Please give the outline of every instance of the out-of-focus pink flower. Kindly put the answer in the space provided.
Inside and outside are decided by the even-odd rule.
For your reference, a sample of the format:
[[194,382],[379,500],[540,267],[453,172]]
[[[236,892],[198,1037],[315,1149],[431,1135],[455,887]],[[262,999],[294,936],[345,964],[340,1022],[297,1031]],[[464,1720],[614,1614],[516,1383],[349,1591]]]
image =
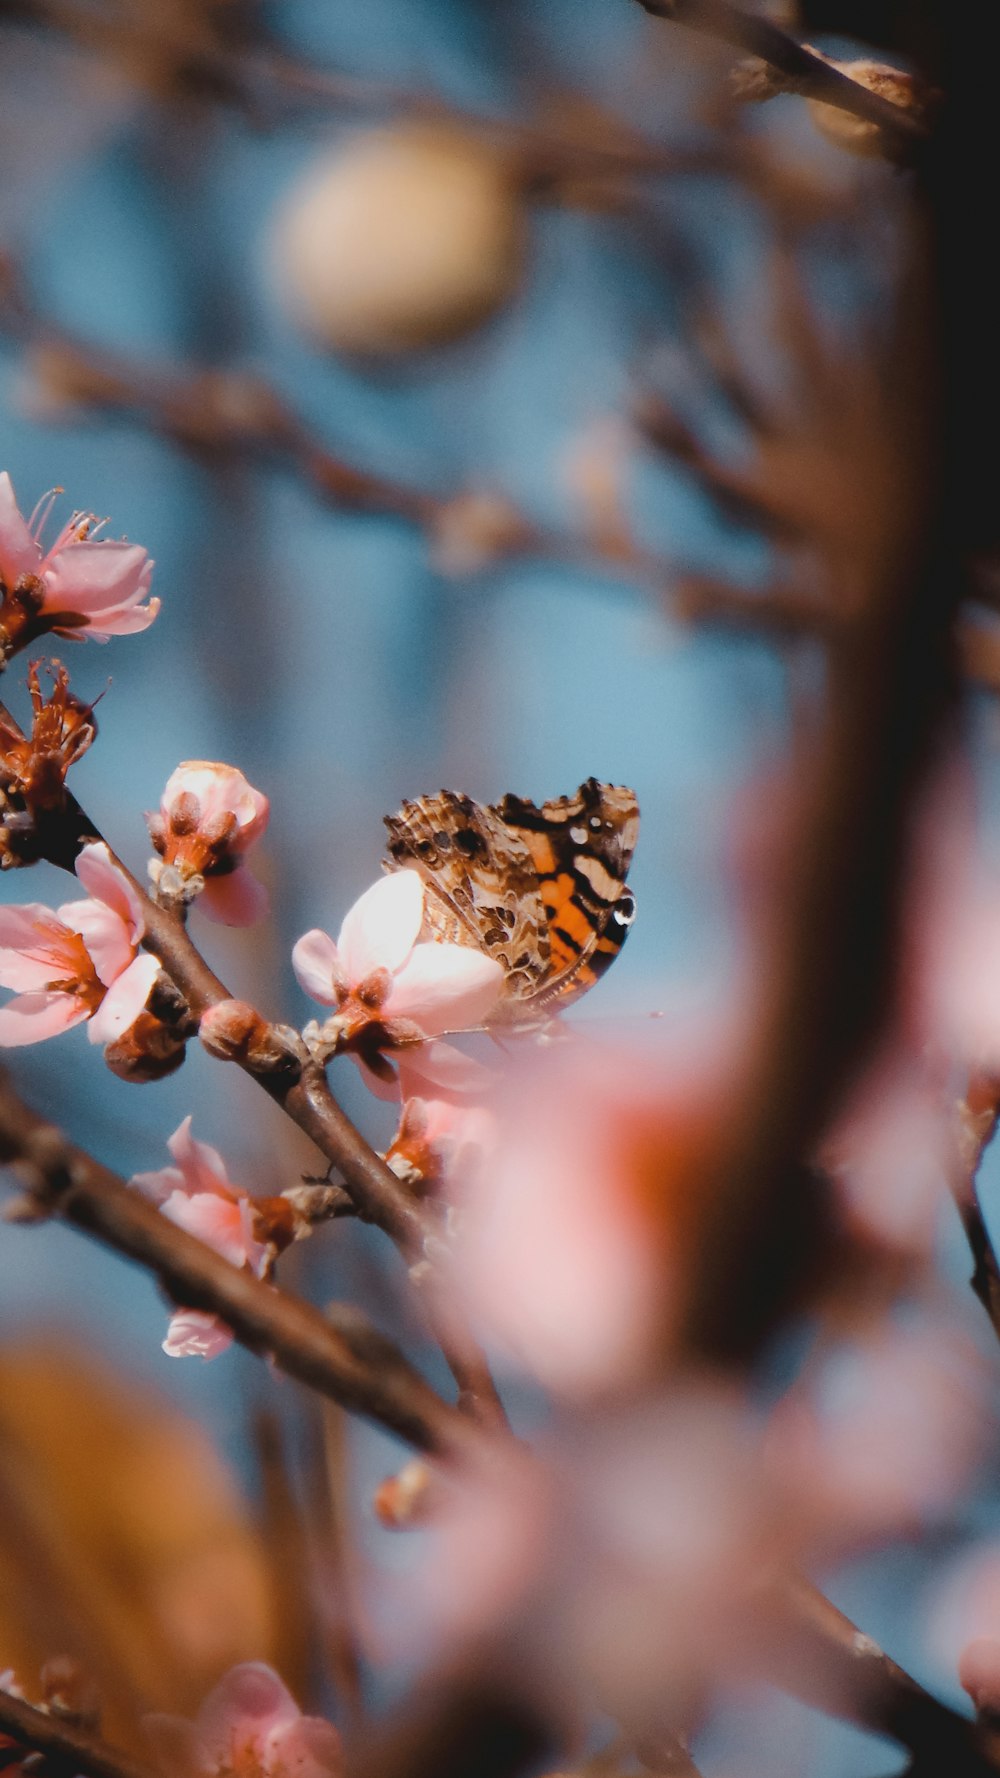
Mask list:
[[870,1239],[912,1257],[926,1256],[932,1244],[954,1135],[950,1127],[951,1108],[941,1093],[934,1094],[926,1078],[927,1070],[902,1052],[882,1056],[864,1075],[838,1123],[824,1144],[820,1162],[835,1181],[850,1224]]
[[797,1494],[814,1546],[836,1553],[916,1532],[950,1510],[983,1454],[985,1387],[982,1363],[971,1346],[936,1327],[880,1328],[870,1339],[834,1351],[805,1393],[795,1389],[776,1410],[767,1436],[768,1459],[778,1483]]
[[244,865],[245,855],[266,830],[269,817],[269,799],[251,786],[239,769],[217,761],[183,761],[171,775],[163,792],[158,813],[146,815],[150,836],[159,857],[149,869],[160,893],[176,894],[189,901],[197,896],[200,909],[213,919],[232,926],[250,925],[267,911],[267,892]]
[[[250,1270],[259,1278],[267,1275],[275,1257],[272,1245],[258,1239],[255,1203],[241,1187],[231,1184],[221,1155],[211,1146],[193,1138],[189,1115],[166,1144],[176,1164],[153,1172],[135,1174],[130,1182],[155,1203],[166,1217],[213,1248],[233,1265]],[[214,1315],[182,1307],[173,1314],[163,1348],[170,1356],[214,1357],[229,1347],[233,1337],[227,1325]]]
[[158,959],[137,949],[144,929],[141,905],[132,886],[112,861],[105,843],[99,842],[84,847],[76,861],[76,874],[89,893],[88,899],[68,903],[53,911],[40,903],[0,906],[0,985],[14,990],[15,997],[0,1010],[0,1047],[16,1047],[44,1040],[87,1020],[90,1042],[105,1044],[120,1036],[140,1015],[160,969]]
[[373,1065],[383,1050],[415,1044],[445,1032],[472,1029],[482,1024],[498,998],[504,979],[502,966],[473,947],[419,939],[424,917],[424,885],[417,871],[402,870],[389,874],[364,893],[345,916],[336,943],[324,932],[315,928],[297,941],[291,957],[299,984],[320,1004],[338,1009],[317,1034],[331,1053],[354,1047]]
[[620,1386],[648,1364],[677,1314],[689,1220],[697,1213],[699,1160],[712,1119],[705,1116],[704,1097],[714,1077],[696,1042],[684,1053],[629,1053],[567,1042],[512,1077],[513,1093],[497,1102],[498,1131],[470,1193],[464,1195],[456,1235],[456,1281],[484,1332],[555,1392],[577,1394]]
[[410,1572],[398,1579],[381,1617],[381,1633],[391,1653],[411,1652],[417,1638],[434,1660],[446,1660],[483,1638],[512,1648],[535,1696],[541,1686],[564,1707],[584,1713],[598,1695],[605,1709],[652,1733],[688,1721],[704,1687],[753,1664],[760,1630],[761,1580],[797,1554],[796,1529],[761,1462],[758,1421],[737,1393],[710,1384],[570,1421],[529,1453],[516,1447],[495,1450],[471,1470],[437,1478],[424,1555]]
[[966,1645],[959,1658],[958,1673],[960,1683],[969,1695],[978,1711],[996,1715],[1000,1714],[1000,1640],[986,1637],[977,1639]]
[[959,1681],[979,1708],[1000,1710],[1000,1543],[994,1540],[977,1542],[967,1546],[930,1587],[922,1617],[929,1649],[947,1674],[958,1672]]
[[232,1668],[207,1697],[194,1721],[158,1715],[145,1718],[145,1726],[166,1778],[280,1778],[339,1778],[343,1768],[342,1746],[335,1728],[323,1718],[304,1716],[278,1675],[265,1663],[245,1663]]
[[8,656],[47,631],[78,639],[85,636],[99,641],[144,630],[154,621],[161,603],[156,598],[141,604],[149,589],[153,565],[145,549],[122,541],[98,540],[100,525],[93,514],[76,512],[45,552],[39,538],[55,496],[42,501],[28,522],[19,511],[8,472],[0,473],[0,560],[2,652]]

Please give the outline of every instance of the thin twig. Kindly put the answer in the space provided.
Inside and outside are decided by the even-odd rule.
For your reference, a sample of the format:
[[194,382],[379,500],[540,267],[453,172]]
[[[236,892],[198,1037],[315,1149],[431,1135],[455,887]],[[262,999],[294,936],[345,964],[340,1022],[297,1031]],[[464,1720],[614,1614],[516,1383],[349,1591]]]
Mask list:
[[887,140],[894,159],[911,160],[928,131],[922,118],[892,103],[846,75],[760,13],[746,13],[728,0],[637,0],[649,15],[681,24],[753,56],[778,71],[795,90],[877,126]]
[[25,1749],[44,1755],[49,1769],[62,1774],[82,1774],[86,1778],[161,1778],[155,1769],[58,1717],[11,1696],[0,1687],[0,1729]]
[[[506,1425],[506,1416],[486,1360],[454,1308],[426,1255],[440,1239],[439,1225],[361,1135],[333,1096],[321,1066],[309,1057],[300,1043],[291,1047],[285,1037],[261,1020],[261,1026],[274,1034],[267,1046],[268,1063],[264,1066],[245,1057],[238,1063],[312,1140],[339,1172],[360,1216],[388,1232],[411,1265],[411,1278],[421,1291],[431,1326],[459,1387],[461,1409],[493,1426]],[[233,997],[207,964],[178,918],[152,900],[142,885],[109,847],[110,856],[131,884],[143,907],[144,924],[143,945],[159,959],[196,1018]],[[38,855],[71,873],[82,845],[104,838],[73,796],[67,793],[64,805],[37,824]],[[15,717],[0,703],[0,718],[17,733]]]
[[440,1399],[391,1342],[371,1326],[361,1312],[346,1304],[329,1308],[325,1315],[312,1305],[280,1291],[236,1267],[192,1235],[167,1220],[121,1178],[65,1139],[61,1132],[25,1104],[6,1083],[0,1086],[0,1161],[16,1165],[39,1205],[155,1273],[174,1302],[218,1314],[248,1350],[273,1358],[286,1371],[343,1406],[374,1420],[420,1450],[445,1453],[465,1447],[467,1424],[456,1410]]
[[920,1685],[805,1578],[784,1579],[776,1596],[777,1645],[768,1675],[805,1702],[876,1734],[887,1735],[954,1778],[972,1778],[1000,1771],[996,1742]]
[[1000,1115],[1000,1078],[986,1073],[973,1076],[956,1110],[953,1149],[953,1164],[949,1171],[948,1184],[960,1214],[974,1263],[970,1284],[987,1313],[998,1338],[1000,1334],[1000,1265],[986,1226],[978,1196],[977,1177],[982,1158],[996,1131]]

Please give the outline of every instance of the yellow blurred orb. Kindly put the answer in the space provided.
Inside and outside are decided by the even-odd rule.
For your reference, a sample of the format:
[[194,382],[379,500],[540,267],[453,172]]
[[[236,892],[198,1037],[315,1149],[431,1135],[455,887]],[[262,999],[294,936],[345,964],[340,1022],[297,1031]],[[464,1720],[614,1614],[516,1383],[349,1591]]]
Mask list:
[[284,200],[273,231],[272,249],[280,295],[291,316],[321,345],[341,352],[380,356],[403,353],[460,337],[484,321],[504,303],[518,283],[523,261],[523,222],[516,181],[502,156],[477,137],[448,125],[407,122],[357,135],[309,167]]

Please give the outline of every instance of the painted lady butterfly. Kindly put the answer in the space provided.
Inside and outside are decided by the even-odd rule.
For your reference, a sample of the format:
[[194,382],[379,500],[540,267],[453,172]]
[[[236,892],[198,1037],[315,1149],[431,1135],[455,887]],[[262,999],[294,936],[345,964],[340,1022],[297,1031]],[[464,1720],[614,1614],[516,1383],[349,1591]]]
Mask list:
[[416,868],[425,881],[425,925],[433,938],[478,947],[502,964],[506,977],[504,993],[490,1025],[530,1025],[569,1004],[597,981],[618,954],[634,917],[635,899],[625,882],[638,834],[639,810],[633,791],[589,779],[572,795],[537,805],[509,794],[497,805],[483,805],[447,790],[406,802],[397,814],[385,818],[390,840],[384,869]]

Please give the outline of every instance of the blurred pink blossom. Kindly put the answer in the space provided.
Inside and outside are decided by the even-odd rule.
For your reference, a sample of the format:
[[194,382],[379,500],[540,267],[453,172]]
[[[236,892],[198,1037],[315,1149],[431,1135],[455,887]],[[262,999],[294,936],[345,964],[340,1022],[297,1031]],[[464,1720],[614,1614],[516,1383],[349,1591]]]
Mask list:
[[[978,1541],[965,1548],[931,1584],[923,1617],[928,1648],[949,1674],[958,1673],[960,1682],[976,1702],[976,1693],[985,1688],[995,1658],[985,1649],[978,1650],[975,1658],[970,1655],[971,1646],[984,1642],[1000,1648],[1000,1541]],[[1000,1706],[1000,1689],[996,1699]]]
[[153,564],[144,548],[121,541],[98,540],[96,533],[101,528],[94,515],[76,511],[46,552],[39,539],[55,496],[42,501],[27,522],[18,509],[8,472],[0,473],[0,578],[3,594],[0,621],[8,653],[49,631],[78,639],[85,635],[98,641],[147,629],[158,613],[160,600],[140,603],[149,590]]
[[239,1664],[223,1677],[202,1705],[195,1722],[164,1715],[147,1716],[144,1724],[166,1778],[339,1778],[344,1766],[340,1739],[334,1727],[324,1719],[304,1715],[277,1674],[262,1662]]
[[269,817],[269,799],[251,786],[239,769],[220,762],[183,761],[170,776],[162,794],[159,813],[146,816],[151,838],[161,861],[154,860],[150,868],[159,889],[196,890],[200,910],[221,923],[236,926],[251,925],[268,910],[267,892],[244,865],[245,855],[266,831]]
[[493,1651],[511,1649],[534,1694],[585,1716],[595,1700],[638,1733],[674,1730],[696,1712],[704,1687],[754,1664],[753,1614],[759,1619],[759,1586],[797,1550],[783,1492],[774,1492],[761,1459],[758,1421],[737,1392],[708,1382],[566,1422],[530,1453],[514,1446],[495,1450],[473,1470],[437,1477],[425,1545],[414,1569],[397,1579],[380,1613],[384,1643],[391,1653],[411,1652],[417,1638],[430,1659],[440,1662],[483,1641]]
[[[167,1218],[214,1249],[232,1264],[249,1270],[259,1277],[267,1275],[274,1257],[272,1246],[257,1239],[254,1202],[243,1189],[230,1183],[222,1156],[211,1146],[193,1138],[189,1115],[166,1143],[176,1165],[152,1172],[135,1174],[130,1183],[153,1201]],[[170,1356],[216,1357],[231,1345],[233,1336],[226,1324],[214,1315],[182,1307],[173,1314],[162,1349]]]
[[90,896],[52,910],[38,903],[0,906],[0,985],[14,990],[15,997],[0,1010],[0,1048],[37,1043],[87,1020],[90,1042],[107,1044],[127,1030],[141,1013],[161,966],[156,958],[138,950],[144,927],[141,905],[132,885],[112,861],[106,845],[102,841],[84,847],[76,860],[76,874]]
[[959,1658],[958,1673],[960,1682],[971,1698],[978,1711],[986,1711],[994,1715],[1000,1714],[1000,1639],[987,1637],[977,1639],[966,1645]]
[[679,1256],[670,1236],[671,1217],[692,1191],[690,1146],[698,1123],[698,1095],[705,1087],[696,1043],[685,1056],[625,1053],[568,1040],[511,1077],[511,1092],[496,1105],[497,1131],[472,1190],[464,1194],[456,1236],[456,1281],[486,1336],[556,1392],[572,1394],[622,1386],[640,1372],[669,1321],[676,1298]]
[[960,1496],[984,1453],[985,1374],[983,1365],[972,1345],[937,1325],[878,1326],[868,1337],[834,1349],[808,1382],[794,1388],[775,1411],[767,1436],[768,1459],[781,1486],[796,1493],[815,1547],[837,1553],[893,1538],[913,1535],[946,1513]]
[[358,1048],[370,1064],[383,1049],[415,1044],[445,1032],[479,1027],[494,1006],[504,982],[502,966],[471,946],[420,940],[424,911],[424,885],[417,871],[401,870],[387,875],[363,894],[345,916],[336,943],[324,932],[315,928],[298,940],[292,952],[293,969],[302,988],[321,1004],[338,1009],[319,1032],[332,1049]]
[[835,1182],[850,1223],[872,1240],[913,1256],[926,1256],[931,1247],[951,1158],[953,1135],[950,1125],[951,1109],[942,1093],[933,1091],[925,1068],[899,1050],[880,1057],[864,1074],[833,1131],[824,1143],[820,1162]]

